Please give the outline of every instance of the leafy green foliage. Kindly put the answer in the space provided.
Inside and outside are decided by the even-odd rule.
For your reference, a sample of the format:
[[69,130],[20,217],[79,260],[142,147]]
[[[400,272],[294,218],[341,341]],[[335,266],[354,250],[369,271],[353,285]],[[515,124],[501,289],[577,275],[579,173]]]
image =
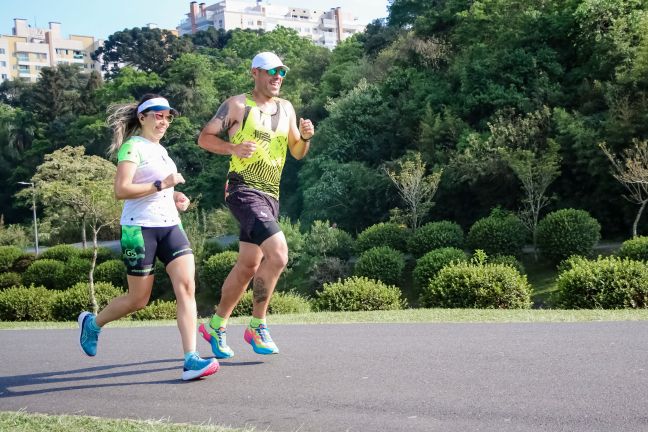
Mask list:
[[616,254],[618,256],[621,258],[627,258],[632,260],[641,261],[648,261],[648,236],[640,236],[638,237],[624,241],[619,249]]
[[371,226],[362,231],[358,236],[355,243],[356,251],[361,253],[375,247],[386,246],[405,253],[407,243],[410,233],[406,227],[392,223],[381,223],[383,222]]
[[42,252],[39,258],[44,259],[50,259],[59,261],[63,262],[67,262],[73,258],[78,258],[80,255],[80,250],[72,245],[57,245],[49,248]]
[[22,284],[22,278],[20,274],[15,272],[4,272],[0,274],[0,290],[2,290],[13,286],[17,286]]
[[58,294],[43,287],[33,287],[17,286],[0,291],[0,320],[5,321],[48,321],[52,319],[52,304]]
[[414,232],[409,239],[408,244],[408,250],[413,256],[419,257],[432,250],[442,248],[449,247],[461,249],[464,245],[464,234],[462,229],[457,223],[449,221],[439,221],[427,223]]
[[[76,320],[79,314],[84,311],[92,310],[92,303],[90,299],[90,291],[88,282],[80,282],[69,288],[58,293],[53,302],[52,307],[52,315],[55,320],[60,321],[72,321]],[[95,284],[95,294],[99,310],[103,309],[112,299],[123,294],[123,291],[106,282],[99,282]]]
[[644,262],[618,258],[613,257],[601,257],[593,261],[582,259],[572,261],[570,267],[559,275],[557,282],[558,290],[558,302],[561,307],[579,309],[589,309],[644,308],[648,307],[648,269]]
[[467,238],[468,247],[472,250],[482,249],[489,255],[511,255],[518,256],[521,254],[527,234],[525,226],[517,216],[510,213],[504,212],[498,209],[494,209],[488,217],[478,220],[470,229]]
[[315,260],[313,264],[311,265],[309,273],[309,294],[312,295],[321,290],[325,284],[347,278],[351,273],[351,266],[346,262],[337,257],[323,257]]
[[354,248],[354,241],[350,234],[343,230],[333,226],[327,221],[315,220],[311,226],[304,243],[304,253],[309,256],[318,258],[327,257],[336,257],[345,260],[349,258]]
[[578,255],[587,256],[592,253],[594,247],[600,239],[600,226],[597,220],[592,217],[585,210],[563,209],[548,214],[538,225],[538,245],[543,256],[553,262],[558,262],[572,255]]
[[12,268],[14,264],[19,258],[23,253],[21,249],[15,246],[0,246],[0,272],[5,272]]
[[95,269],[94,277],[96,281],[107,282],[116,287],[125,287],[127,279],[126,266],[122,260],[115,259],[109,260],[97,265]]
[[65,264],[60,261],[49,259],[38,259],[31,264],[22,275],[24,285],[44,286],[49,289],[53,289],[62,290],[66,288],[65,281]]
[[134,320],[169,320],[176,319],[176,301],[166,301],[157,299],[142,309],[135,312],[130,316]]
[[201,277],[204,287],[209,290],[217,293],[217,298],[220,298],[222,286],[226,278],[234,266],[238,258],[238,252],[230,251],[226,251],[212,256],[205,261],[201,268]]
[[405,259],[402,253],[388,246],[372,247],[361,254],[356,262],[354,270],[354,274],[383,282],[389,285],[395,285],[401,283],[401,278],[405,264]]
[[400,290],[394,286],[385,285],[384,283],[363,277],[355,276],[344,280],[324,285],[324,289],[318,293],[316,298],[313,304],[315,309],[321,311],[360,311],[383,310],[400,310],[406,306],[406,301],[402,299]]
[[[275,292],[272,297],[269,306],[268,312],[271,314],[288,314],[305,313],[310,312],[311,308],[310,304],[308,300],[296,294],[289,292]],[[253,308],[253,295],[252,291],[248,290],[244,294],[232,313],[232,316],[251,316]]]
[[444,247],[442,248],[434,249],[424,255],[416,261],[416,265],[413,271],[413,279],[415,288],[420,291],[424,288],[428,286],[429,282],[433,279],[442,268],[454,262],[468,261],[466,254],[463,250],[452,247]]
[[[119,255],[114,252],[110,249],[106,247],[97,247],[97,260],[96,262],[98,265],[107,261],[112,260],[119,258]],[[91,261],[94,252],[92,247],[80,250],[79,257]]]

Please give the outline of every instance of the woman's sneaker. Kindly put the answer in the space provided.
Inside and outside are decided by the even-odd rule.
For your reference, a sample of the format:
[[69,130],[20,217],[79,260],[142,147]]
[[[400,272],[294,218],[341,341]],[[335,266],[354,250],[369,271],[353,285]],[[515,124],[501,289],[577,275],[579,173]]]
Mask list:
[[98,336],[102,329],[96,330],[90,324],[94,319],[95,315],[89,312],[82,312],[78,318],[78,323],[80,331],[79,340],[81,350],[88,356],[95,356],[97,351]]
[[182,380],[186,381],[196,379],[214,374],[219,370],[219,363],[215,358],[205,359],[202,358],[197,355],[193,355],[186,360],[183,367]]
[[273,341],[265,324],[260,324],[258,328],[247,327],[244,334],[244,338],[252,347],[255,353],[266,355],[279,353],[279,350]]
[[199,331],[204,339],[211,344],[213,354],[216,358],[221,359],[230,358],[234,356],[233,350],[227,345],[226,336],[226,330],[223,326],[218,329],[214,329],[210,326],[201,323],[199,327]]

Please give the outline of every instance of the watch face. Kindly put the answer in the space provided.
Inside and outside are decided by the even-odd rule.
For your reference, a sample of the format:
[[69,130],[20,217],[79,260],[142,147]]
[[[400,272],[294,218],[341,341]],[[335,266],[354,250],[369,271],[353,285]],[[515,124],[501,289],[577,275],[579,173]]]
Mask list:
[[162,181],[158,180],[154,182],[154,185],[158,191],[161,191],[161,182]]

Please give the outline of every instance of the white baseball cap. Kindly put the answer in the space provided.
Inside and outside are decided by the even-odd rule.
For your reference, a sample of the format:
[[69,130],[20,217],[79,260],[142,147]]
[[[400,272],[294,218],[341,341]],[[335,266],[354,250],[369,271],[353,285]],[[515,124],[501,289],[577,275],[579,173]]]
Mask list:
[[281,67],[287,70],[290,70],[287,66],[283,64],[282,60],[275,54],[271,52],[261,52],[254,57],[252,61],[252,69],[260,68],[261,69],[268,70]]

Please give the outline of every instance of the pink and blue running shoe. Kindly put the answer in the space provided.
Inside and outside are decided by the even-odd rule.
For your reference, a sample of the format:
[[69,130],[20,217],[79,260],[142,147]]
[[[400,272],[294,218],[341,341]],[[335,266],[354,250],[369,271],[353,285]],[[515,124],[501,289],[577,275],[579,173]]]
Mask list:
[[188,381],[211,375],[215,373],[219,370],[219,363],[215,358],[204,359],[195,354],[194,354],[185,361],[182,376],[182,380]]
[[81,350],[88,356],[95,356],[97,352],[98,337],[102,329],[97,330],[96,325],[92,326],[89,324],[95,319],[95,315],[89,312],[82,312],[78,317],[78,323],[80,332],[79,337],[79,342]]
[[199,331],[204,339],[211,344],[213,355],[219,359],[230,358],[234,356],[233,350],[227,345],[226,336],[226,330],[223,326],[218,329],[214,329],[210,326],[201,323],[199,327]]
[[245,331],[244,336],[245,341],[251,345],[255,353],[265,355],[274,354],[278,354],[279,350],[273,341],[266,325],[261,323],[258,328],[252,328],[248,326]]

